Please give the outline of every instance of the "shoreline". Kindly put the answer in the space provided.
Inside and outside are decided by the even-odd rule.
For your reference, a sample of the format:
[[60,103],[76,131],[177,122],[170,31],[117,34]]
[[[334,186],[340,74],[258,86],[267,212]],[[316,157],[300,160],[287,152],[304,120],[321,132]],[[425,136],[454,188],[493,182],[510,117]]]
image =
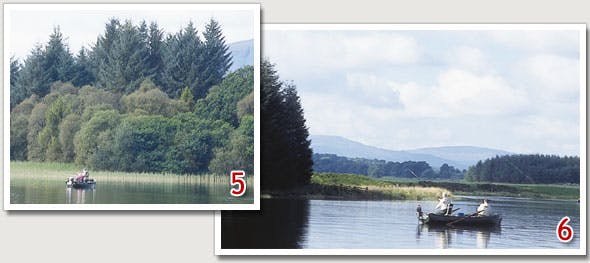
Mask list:
[[402,180],[381,180],[360,175],[346,174],[317,173],[312,176],[312,181],[309,185],[287,190],[281,190],[263,191],[262,198],[277,198],[319,200],[376,201],[391,200],[395,201],[410,200],[420,201],[429,200],[437,200],[442,192],[449,192],[453,196],[467,196],[502,197],[570,201],[579,201],[580,194],[579,185],[516,184],[500,183],[485,183],[414,180],[414,181]]

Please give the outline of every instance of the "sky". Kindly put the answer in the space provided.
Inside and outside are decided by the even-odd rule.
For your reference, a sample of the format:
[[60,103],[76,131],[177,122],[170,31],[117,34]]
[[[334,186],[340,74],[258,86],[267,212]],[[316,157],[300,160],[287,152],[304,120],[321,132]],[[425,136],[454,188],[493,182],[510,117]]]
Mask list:
[[221,25],[227,43],[235,42],[254,38],[254,31],[259,29],[259,25],[254,25],[254,12],[243,8],[234,10],[209,8],[196,5],[191,6],[183,5],[161,5],[154,7],[147,5],[136,5],[131,8],[125,7],[125,5],[105,5],[101,7],[86,5],[71,5],[66,8],[62,8],[58,5],[52,5],[49,9],[42,5],[29,5],[28,10],[15,9],[10,11],[10,30],[9,34],[10,42],[10,55],[15,56],[22,60],[28,55],[37,43],[46,44],[55,26],[59,26],[67,42],[72,53],[77,53],[81,47],[89,48],[95,43],[98,35],[104,33],[105,24],[113,17],[117,18],[121,21],[129,19],[136,25],[144,19],[148,24],[152,21],[156,21],[161,28],[168,33],[173,33],[177,32],[191,21],[195,24],[199,32],[203,31],[206,24],[212,18],[216,19]]
[[454,146],[479,146],[526,154],[533,153],[567,155],[580,155],[580,73],[579,32],[574,30],[538,30],[534,31],[514,30],[306,30],[264,30],[263,56],[274,63],[282,80],[296,84],[311,135],[331,135],[340,136],[366,144],[393,150],[403,150],[427,147]]

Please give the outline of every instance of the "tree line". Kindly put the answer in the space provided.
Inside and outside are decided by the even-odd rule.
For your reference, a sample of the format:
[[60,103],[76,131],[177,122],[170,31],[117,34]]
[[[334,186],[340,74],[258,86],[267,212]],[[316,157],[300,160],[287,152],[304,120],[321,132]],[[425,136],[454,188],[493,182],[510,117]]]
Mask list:
[[538,184],[567,183],[579,184],[580,180],[580,161],[579,157],[548,155],[531,154],[529,155],[515,155],[497,156],[484,161],[480,161],[475,165],[470,167],[465,175],[466,181],[485,182],[496,182],[515,183]]
[[[122,24],[112,18],[92,50],[87,53],[84,48],[75,59],[70,55],[59,29],[55,30],[46,46],[35,48],[21,68],[15,60],[11,61],[11,103],[22,99],[11,108],[11,141],[10,150],[11,160],[75,162],[94,169],[147,172],[167,172],[189,174],[208,172],[224,174],[233,169],[241,169],[252,174],[254,159],[254,70],[252,66],[246,66],[230,73],[231,56],[221,34],[221,27],[212,19],[207,26],[204,42],[199,39],[192,24],[163,41],[163,34],[154,22],[148,28],[144,22],[135,27],[128,21]],[[184,72],[183,78],[166,76],[165,70],[182,65],[182,60],[192,67],[172,70]],[[194,57],[186,58],[178,54],[188,54]],[[171,62],[173,56],[178,58],[175,62]]]
[[136,90],[141,82],[148,78],[171,98],[179,98],[185,88],[189,90],[196,100],[205,97],[209,88],[221,82],[231,65],[231,56],[219,23],[212,18],[206,25],[201,38],[193,22],[174,34],[167,34],[153,21],[149,25],[144,20],[135,26],[130,20],[122,22],[113,17],[106,23],[104,32],[98,36],[95,44],[89,50],[83,47],[74,55],[70,52],[59,27],[55,27],[46,44],[37,44],[26,58],[22,61],[14,57],[10,58],[10,85],[11,109],[25,99],[34,94],[42,98],[49,93],[52,83],[57,81],[70,82],[77,87],[89,85],[118,94],[128,94]]
[[386,177],[411,178],[430,179],[448,179],[459,180],[463,178],[463,171],[444,163],[436,172],[427,162],[421,161],[414,161],[396,162],[373,159],[343,157],[333,154],[313,154],[313,170],[316,172],[342,173],[363,175],[377,178]]

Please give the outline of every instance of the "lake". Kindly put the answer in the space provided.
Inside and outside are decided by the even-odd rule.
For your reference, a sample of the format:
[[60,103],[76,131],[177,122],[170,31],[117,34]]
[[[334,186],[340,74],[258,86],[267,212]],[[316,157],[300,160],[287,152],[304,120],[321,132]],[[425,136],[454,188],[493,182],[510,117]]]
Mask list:
[[205,175],[197,175],[185,176],[169,174],[145,174],[106,172],[91,172],[90,177],[96,179],[97,183],[95,189],[79,189],[67,188],[65,184],[66,174],[73,174],[72,172],[40,171],[36,169],[21,169],[17,168],[17,172],[11,173],[10,188],[10,200],[12,204],[248,204],[253,203],[253,191],[252,182],[248,181],[246,194],[240,197],[232,197],[229,192],[230,188],[229,179],[221,176]]
[[[344,249],[409,249],[460,248],[467,249],[486,248],[503,249],[536,248],[575,249],[579,248],[579,203],[574,201],[537,200],[501,197],[488,197],[493,212],[501,214],[503,218],[500,228],[431,227],[418,224],[415,213],[416,204],[420,203],[425,211],[429,211],[435,207],[436,202],[398,201],[354,201],[262,199],[262,213],[251,211],[222,211],[222,249],[243,248],[255,249],[263,248]],[[574,228],[574,239],[569,243],[561,243],[556,239],[555,229],[562,216],[568,216],[573,220],[568,224]],[[474,213],[482,197],[464,197],[453,202],[458,211],[467,214]]]

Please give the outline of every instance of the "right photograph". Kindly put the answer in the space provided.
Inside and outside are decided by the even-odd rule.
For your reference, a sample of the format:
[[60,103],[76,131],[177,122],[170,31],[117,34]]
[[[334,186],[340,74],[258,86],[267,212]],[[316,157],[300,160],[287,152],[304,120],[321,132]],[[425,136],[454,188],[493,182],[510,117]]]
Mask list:
[[586,255],[586,24],[572,24],[271,24],[263,26],[260,99],[261,119],[261,211],[216,211],[216,233],[215,250],[217,255]]

